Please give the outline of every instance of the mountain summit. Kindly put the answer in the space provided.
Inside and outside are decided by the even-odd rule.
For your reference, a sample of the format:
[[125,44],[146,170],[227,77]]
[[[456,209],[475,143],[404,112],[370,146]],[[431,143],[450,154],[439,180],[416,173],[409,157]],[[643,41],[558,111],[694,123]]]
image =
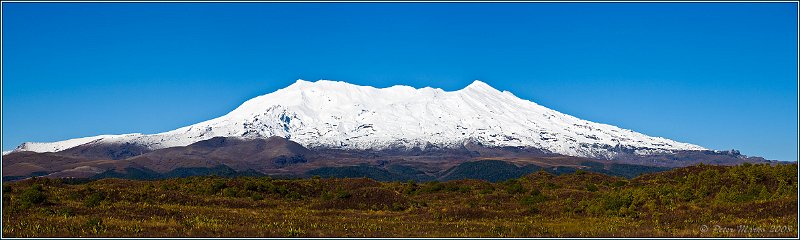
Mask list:
[[217,137],[233,137],[245,139],[265,139],[276,136],[285,138],[312,149],[319,148],[354,150],[416,149],[437,148],[457,148],[469,143],[490,147],[515,147],[540,149],[546,152],[572,156],[611,159],[621,152],[640,155],[686,150],[707,150],[699,146],[646,135],[606,124],[595,123],[570,116],[517,97],[508,91],[500,91],[483,82],[477,80],[460,90],[450,91],[427,87],[418,89],[407,86],[395,86],[384,88],[361,86],[339,81],[320,80],[314,82],[298,80],[290,86],[249,100],[224,116],[167,132],[147,135],[143,134],[107,135],[74,139],[49,143],[24,143],[14,151],[55,152],[75,147],[107,144],[136,146],[142,149],[152,150],[187,145]]

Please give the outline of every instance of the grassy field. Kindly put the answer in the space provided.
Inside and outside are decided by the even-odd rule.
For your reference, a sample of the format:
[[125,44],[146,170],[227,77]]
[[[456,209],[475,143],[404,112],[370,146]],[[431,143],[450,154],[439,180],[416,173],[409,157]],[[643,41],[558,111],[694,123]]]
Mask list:
[[265,177],[194,177],[149,181],[110,179],[83,181],[38,178],[3,184],[3,237],[656,237],[797,237],[797,165],[747,165],[727,167],[701,165],[645,175],[632,179],[628,179],[581,171],[560,176],[539,172],[499,183],[471,180],[440,182],[379,182],[368,179],[333,179],[321,178],[284,180]]

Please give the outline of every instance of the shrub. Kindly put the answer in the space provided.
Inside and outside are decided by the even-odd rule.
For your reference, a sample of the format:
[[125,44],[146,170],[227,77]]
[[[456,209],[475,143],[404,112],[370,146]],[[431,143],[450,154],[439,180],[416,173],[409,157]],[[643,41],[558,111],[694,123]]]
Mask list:
[[177,186],[171,183],[167,183],[160,186],[160,189],[166,191],[173,190],[177,190],[178,188]]
[[26,208],[35,205],[43,203],[46,201],[46,196],[41,185],[33,185],[25,190],[20,194],[20,202],[22,206]]
[[93,218],[88,219],[84,226],[87,229],[93,234],[99,234],[105,232],[105,228],[103,224],[103,220],[99,218],[95,217],[91,217]]
[[95,192],[91,194],[85,199],[84,204],[87,207],[94,207],[100,204],[106,197],[104,193],[102,192]]
[[553,190],[551,189],[557,189],[561,188],[561,186],[551,182],[547,182],[546,184],[545,182],[545,188]]
[[239,192],[238,188],[234,187],[230,187],[232,188],[225,188],[222,192],[223,196],[228,197],[235,197],[237,196]]
[[251,181],[247,181],[244,185],[244,189],[250,191],[258,191],[259,185]]
[[252,193],[250,197],[253,201],[259,201],[264,199],[264,198],[261,194],[257,193]]
[[405,205],[397,202],[393,202],[391,207],[390,210],[393,211],[402,211],[408,208],[409,207]]
[[600,204],[601,210],[609,215],[629,216],[635,214],[635,207],[633,204],[633,196],[629,193],[611,193],[605,195],[598,199],[599,203],[594,204]]
[[528,214],[537,214],[541,212],[538,207],[531,205],[530,207],[529,205],[525,211]]
[[340,199],[344,199],[349,198],[353,195],[348,192],[343,190],[339,190],[336,194],[336,198]]
[[434,181],[435,182],[431,182],[421,189],[420,192],[427,193],[433,193],[441,191],[445,189],[445,187],[442,183]]
[[302,195],[298,192],[294,191],[290,191],[284,196],[288,199],[294,200],[298,200],[302,199]]
[[275,187],[271,189],[271,193],[273,193],[285,196],[285,195],[289,193],[289,192],[288,188],[284,185],[280,185],[280,186]]
[[513,179],[506,182],[505,181],[506,188],[505,188],[508,193],[511,194],[516,194],[523,193],[525,192],[525,188],[517,181]]
[[65,217],[63,218],[71,217],[75,215],[75,211],[71,208],[70,207],[66,207],[64,208],[59,209],[55,212],[59,215]]
[[417,191],[419,187],[418,186],[414,181],[410,180],[407,183],[403,184],[403,187],[402,192],[405,194],[409,195],[413,194]]
[[598,187],[594,184],[592,183],[588,183],[586,186],[586,190],[590,192],[594,192],[598,191]]
[[494,187],[490,187],[492,186],[485,188],[484,188],[479,191],[480,194],[490,194],[494,192]]
[[543,202],[547,200],[547,197],[541,193],[538,189],[533,189],[530,194],[526,196],[521,199],[521,203],[526,206],[531,207],[536,204]]
[[224,180],[220,179],[217,179],[213,181],[208,192],[210,194],[215,194],[221,191],[226,188],[226,184]]

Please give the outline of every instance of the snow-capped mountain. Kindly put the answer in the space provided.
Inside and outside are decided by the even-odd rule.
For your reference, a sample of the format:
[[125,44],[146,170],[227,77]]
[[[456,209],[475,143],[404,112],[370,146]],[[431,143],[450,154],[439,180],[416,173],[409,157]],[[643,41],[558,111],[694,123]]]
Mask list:
[[625,151],[640,154],[661,153],[679,150],[707,150],[699,146],[646,135],[606,124],[595,123],[570,116],[517,97],[508,91],[499,91],[478,80],[461,90],[451,91],[428,87],[417,89],[407,86],[397,86],[382,88],[355,85],[344,82],[321,80],[314,82],[299,80],[293,84],[274,92],[251,99],[226,115],[210,120],[163,133],[149,134],[104,135],[47,143],[23,143],[15,151],[53,152],[87,144],[133,144],[155,149],[187,145],[215,137],[236,137],[248,139],[265,138],[277,136],[286,138],[310,148],[325,148],[371,150],[424,148],[435,147],[442,148],[459,147],[468,142],[479,143],[485,146],[535,148],[563,155],[610,159],[620,152]]

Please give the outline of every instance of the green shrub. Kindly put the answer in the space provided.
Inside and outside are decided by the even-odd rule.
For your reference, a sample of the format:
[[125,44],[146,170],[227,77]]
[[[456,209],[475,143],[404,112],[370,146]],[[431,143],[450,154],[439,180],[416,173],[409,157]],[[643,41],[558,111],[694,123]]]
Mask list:
[[434,181],[429,183],[419,191],[426,193],[432,193],[439,192],[443,190],[445,190],[445,186],[442,183]]
[[70,207],[66,207],[64,208],[58,209],[56,213],[61,216],[65,218],[74,216],[75,215],[75,211],[71,208]]
[[302,199],[302,195],[298,192],[294,191],[290,191],[284,196],[288,199],[294,200],[298,200]]
[[102,192],[95,192],[91,194],[84,200],[84,205],[87,207],[94,207],[100,204],[106,197],[104,193]]
[[534,205],[543,202],[547,201],[547,197],[541,193],[538,189],[533,189],[530,193],[530,194],[526,196],[521,199],[521,203],[526,206],[530,207]]
[[494,187],[489,186],[491,187],[484,188],[479,191],[480,194],[489,194],[493,193],[495,189],[494,188]]
[[633,203],[633,196],[628,192],[612,192],[602,196],[594,202],[592,204],[600,206],[598,208],[594,209],[596,214],[606,213],[606,215],[617,216],[630,216],[635,214],[635,207]]
[[510,194],[518,194],[523,193],[526,191],[524,187],[519,182],[514,179],[510,180],[509,180],[504,183],[506,185],[505,190]]
[[411,195],[415,193],[419,188],[417,184],[414,181],[410,180],[407,183],[403,184],[402,191],[404,194]]
[[344,199],[349,198],[353,195],[352,194],[348,192],[343,190],[339,190],[336,194],[336,198],[340,199]]
[[167,191],[173,190],[177,190],[178,188],[177,186],[171,183],[167,183],[160,186],[161,191],[162,190]]
[[596,185],[592,183],[588,183],[586,186],[586,190],[590,192],[595,192],[599,190],[597,186]]
[[264,198],[261,194],[257,193],[252,193],[250,197],[253,201],[259,201],[264,199]]
[[239,189],[235,187],[230,187],[232,188],[224,188],[222,192],[223,196],[228,197],[236,197],[239,193]]
[[561,188],[561,186],[551,182],[547,182],[546,184],[545,182],[545,188],[553,190],[551,189],[557,189]]
[[208,194],[215,194],[221,191],[226,188],[226,183],[224,180],[220,179],[215,179],[210,186],[209,191],[208,189]]
[[408,208],[407,206],[400,203],[394,202],[396,203],[392,203],[392,205],[390,209],[392,211],[402,211]]
[[320,194],[320,198],[323,200],[331,200],[335,198],[335,196],[332,192],[328,191],[326,191]]
[[84,226],[90,233],[95,234],[99,234],[105,232],[105,227],[102,219],[95,217],[91,217],[93,218],[88,219]]
[[248,191],[258,191],[259,187],[258,184],[251,181],[247,181],[244,185],[244,189]]
[[37,184],[31,186],[20,194],[20,204],[25,208],[43,203],[46,201],[46,196],[43,190],[42,186]]
[[277,186],[273,188],[272,188],[270,192],[276,194],[282,195],[284,196],[289,193],[289,192],[288,188],[284,185],[279,185],[281,186]]

